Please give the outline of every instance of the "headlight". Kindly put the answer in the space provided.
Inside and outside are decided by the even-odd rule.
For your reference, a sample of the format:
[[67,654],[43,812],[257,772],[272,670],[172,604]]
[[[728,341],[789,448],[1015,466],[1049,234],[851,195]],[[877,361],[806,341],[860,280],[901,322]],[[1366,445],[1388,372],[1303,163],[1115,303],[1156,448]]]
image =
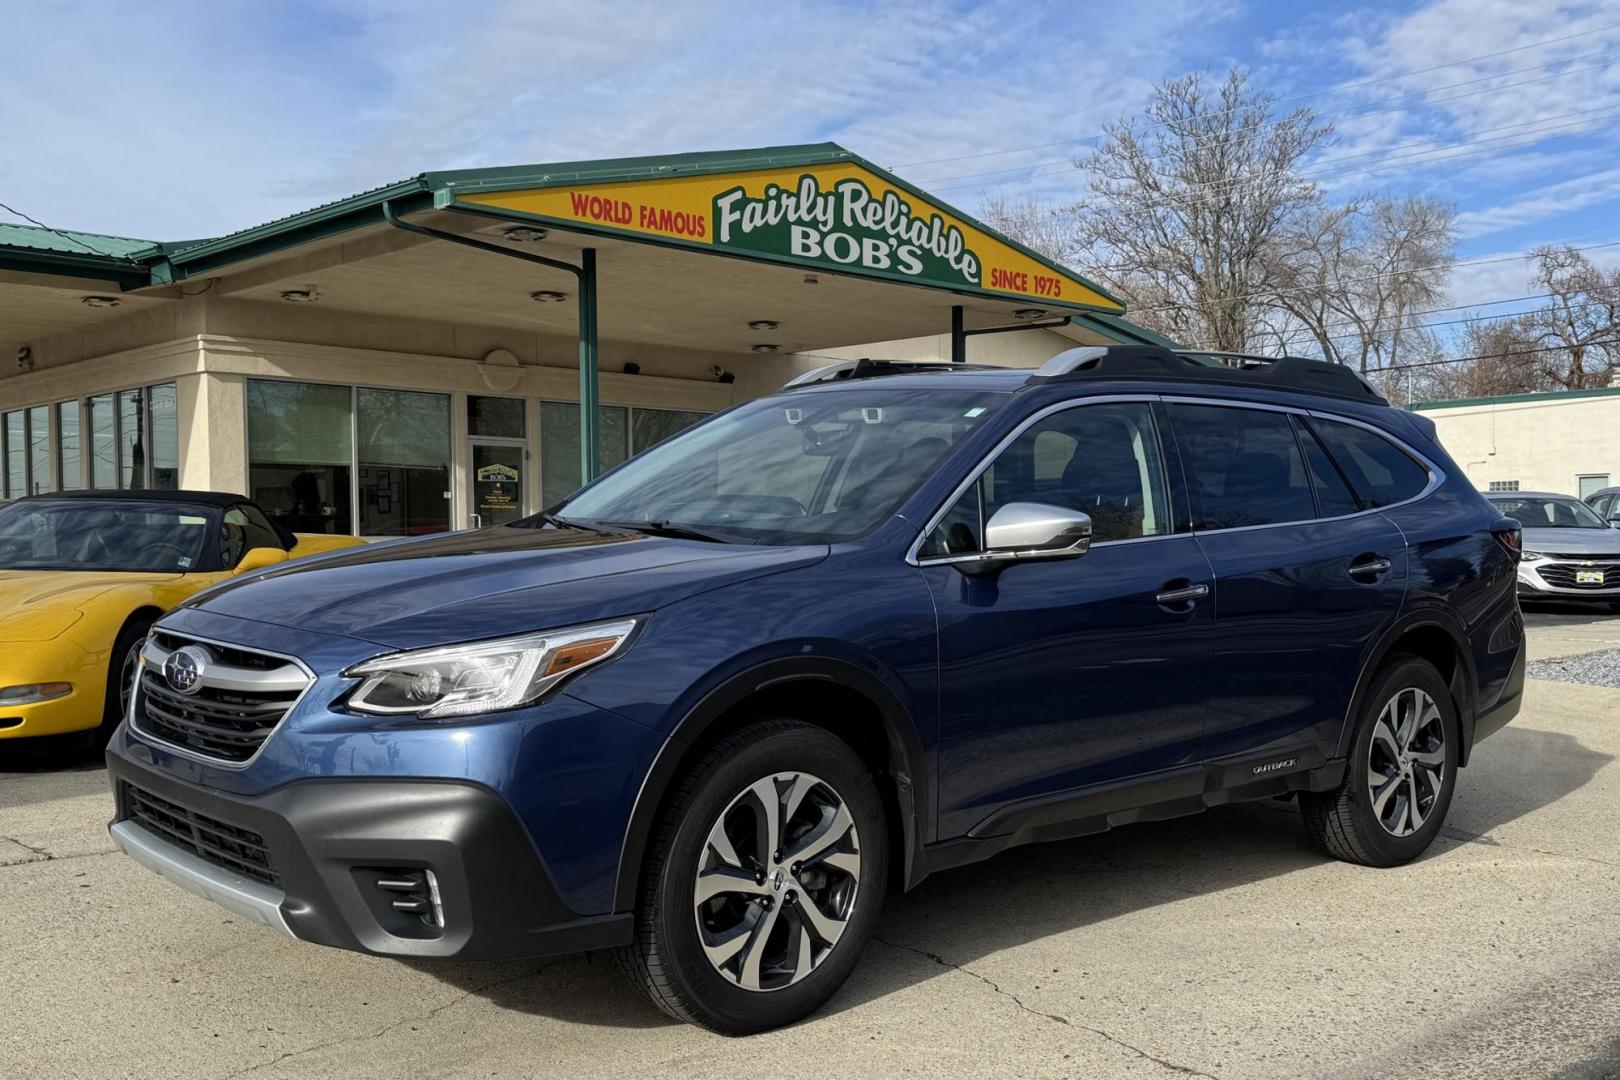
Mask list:
[[1528,550],[1524,550],[1521,554],[1520,559],[1525,562],[1532,562],[1547,558],[1544,553]]
[[50,683],[28,684],[6,687],[0,690],[0,707],[28,705],[56,699],[70,694],[73,688],[69,682],[51,682]]
[[349,709],[377,715],[418,714],[425,718],[453,717],[512,708],[534,702],[566,678],[593,665],[602,663],[620,651],[638,624],[633,618],[536,634],[390,655],[362,663],[343,672],[344,676],[365,679],[347,699]]

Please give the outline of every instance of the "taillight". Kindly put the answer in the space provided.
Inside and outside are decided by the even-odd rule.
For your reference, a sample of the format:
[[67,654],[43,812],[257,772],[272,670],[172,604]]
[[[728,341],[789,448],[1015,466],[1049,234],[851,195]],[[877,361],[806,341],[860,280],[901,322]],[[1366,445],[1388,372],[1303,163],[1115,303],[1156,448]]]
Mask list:
[[1513,559],[1518,560],[1522,554],[1522,533],[1520,523],[1515,519],[1508,517],[1503,517],[1494,522],[1491,528],[1492,534]]

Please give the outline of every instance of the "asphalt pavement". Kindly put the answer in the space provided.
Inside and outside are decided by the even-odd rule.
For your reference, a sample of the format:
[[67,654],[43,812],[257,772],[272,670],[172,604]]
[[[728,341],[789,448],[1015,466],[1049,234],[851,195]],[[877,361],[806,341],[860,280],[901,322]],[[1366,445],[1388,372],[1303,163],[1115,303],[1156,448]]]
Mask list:
[[[616,1077],[1154,1077],[1620,1077],[1620,689],[1537,680],[1517,721],[1477,749],[1440,840],[1423,860],[1395,871],[1334,863],[1311,847],[1291,803],[1250,804],[1070,842],[1032,847],[937,877],[892,902],[856,974],[828,1008],[802,1025],[748,1039],[726,1039],[669,1022],[645,1004],[604,956],[483,965],[409,964],[333,951],[284,939],[181,891],[114,852],[104,830],[111,804],[102,770],[64,757],[0,757],[0,1078]],[[1557,609],[1527,614],[1534,659],[1620,649],[1620,618]]]

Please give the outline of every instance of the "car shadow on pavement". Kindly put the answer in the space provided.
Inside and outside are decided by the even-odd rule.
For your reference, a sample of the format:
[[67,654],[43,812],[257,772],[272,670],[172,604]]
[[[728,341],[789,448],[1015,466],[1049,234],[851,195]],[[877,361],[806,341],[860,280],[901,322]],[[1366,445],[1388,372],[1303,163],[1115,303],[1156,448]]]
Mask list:
[[[916,985],[919,981],[969,966],[988,955],[1160,904],[1217,893],[1329,863],[1307,836],[1295,803],[1272,801],[1227,806],[1176,820],[1125,827],[1091,837],[1018,848],[987,861],[932,876],[909,895],[891,895],[873,941],[848,984],[819,1015],[829,1015]],[[1584,786],[1610,758],[1561,733],[1509,726],[1483,745],[1467,771],[1441,840],[1424,858],[1442,858],[1459,843],[1492,843],[1489,833]],[[622,976],[610,955],[597,955],[490,965],[417,965],[419,969],[504,1008],[592,1026],[651,1027],[667,1023]]]

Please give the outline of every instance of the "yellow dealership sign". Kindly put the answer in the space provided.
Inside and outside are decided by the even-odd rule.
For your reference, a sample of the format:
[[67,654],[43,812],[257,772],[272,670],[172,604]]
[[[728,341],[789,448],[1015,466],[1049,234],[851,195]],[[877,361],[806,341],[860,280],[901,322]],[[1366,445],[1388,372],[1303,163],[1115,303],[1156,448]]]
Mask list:
[[603,231],[650,237],[773,261],[1029,301],[1038,306],[1077,307],[1122,313],[1123,305],[1062,269],[930,201],[917,192],[858,163],[847,162],[602,183],[583,183],[461,195],[455,201]]

